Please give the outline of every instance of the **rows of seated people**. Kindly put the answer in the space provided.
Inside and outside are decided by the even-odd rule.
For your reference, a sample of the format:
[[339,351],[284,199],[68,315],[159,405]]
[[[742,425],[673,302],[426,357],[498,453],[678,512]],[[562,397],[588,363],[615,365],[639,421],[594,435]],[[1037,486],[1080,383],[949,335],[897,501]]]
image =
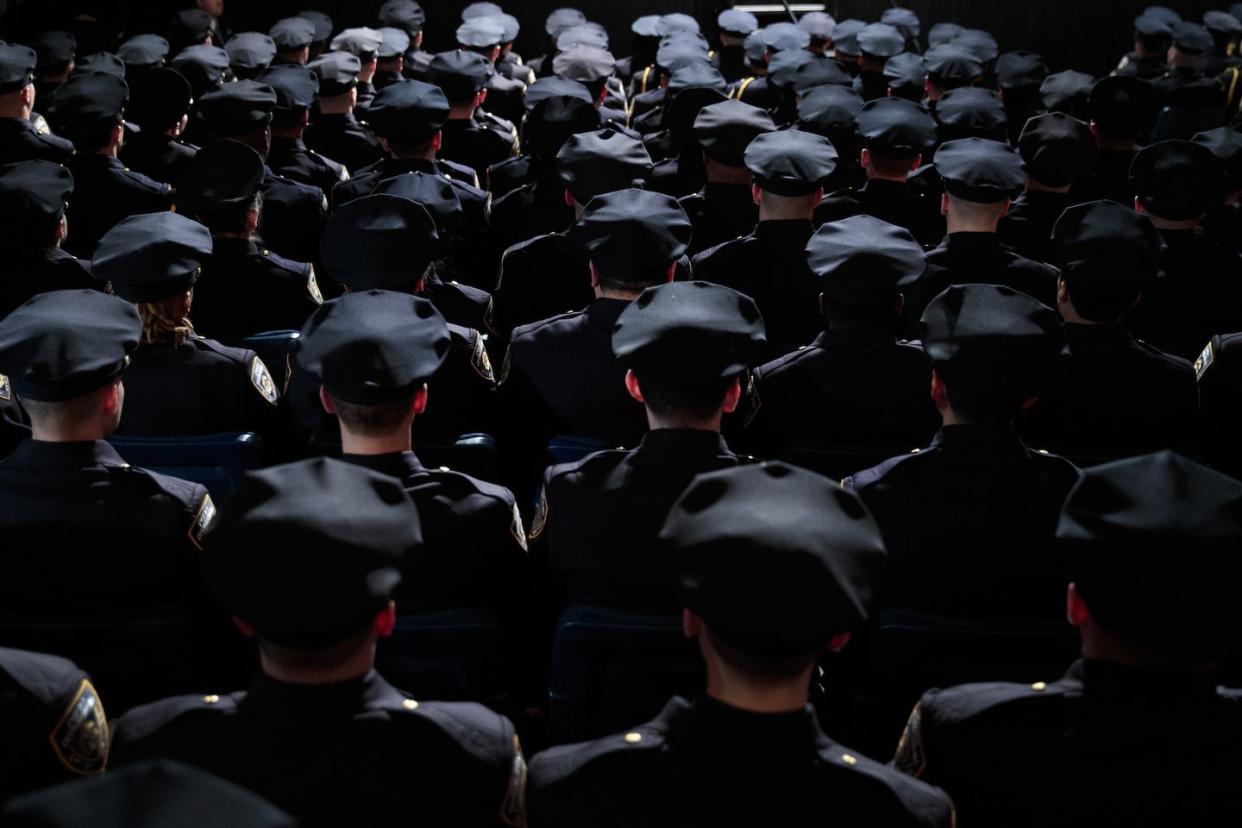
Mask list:
[[[1230,590],[1242,567],[1242,115],[1242,3],[1193,21],[1155,5],[1133,20],[1135,48],[1103,79],[998,46],[991,34],[893,8],[871,24],[815,12],[764,24],[738,7],[704,23],[679,12],[636,19],[631,57],[615,58],[607,30],[571,7],[547,15],[547,54],[527,61],[513,51],[521,23],[491,2],[466,6],[450,52],[422,50],[426,14],[415,0],[390,0],[350,29],[315,11],[276,21],[268,32],[230,33],[222,2],[204,0],[155,30],[113,37],[66,13],[56,29],[9,32],[0,47],[0,526],[9,554],[0,587],[0,823],[20,825],[668,825],[843,822],[862,825],[1233,824],[1242,811],[1237,789],[1238,605]],[[78,55],[79,41],[114,49]]]

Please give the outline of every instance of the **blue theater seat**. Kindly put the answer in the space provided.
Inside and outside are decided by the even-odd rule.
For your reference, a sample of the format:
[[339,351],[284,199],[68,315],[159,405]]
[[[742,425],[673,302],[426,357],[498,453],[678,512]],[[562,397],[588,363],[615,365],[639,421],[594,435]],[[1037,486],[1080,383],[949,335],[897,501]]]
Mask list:
[[205,486],[218,504],[237,486],[246,471],[259,468],[263,462],[263,442],[256,434],[246,432],[182,437],[161,437],[113,436],[109,441],[121,456],[131,465],[199,483]]
[[511,671],[503,628],[495,612],[482,608],[463,608],[399,615],[392,637],[381,640],[377,655],[377,669],[393,685],[410,693],[416,698],[452,701],[475,701],[506,713],[511,683]]
[[260,333],[236,342],[225,343],[236,347],[245,348],[255,351],[268,368],[278,388],[284,391],[290,371],[291,352],[300,335],[299,331],[281,330]]
[[579,437],[568,435],[562,435],[552,438],[546,446],[550,465],[556,465],[576,462],[593,453],[614,448],[595,438]]

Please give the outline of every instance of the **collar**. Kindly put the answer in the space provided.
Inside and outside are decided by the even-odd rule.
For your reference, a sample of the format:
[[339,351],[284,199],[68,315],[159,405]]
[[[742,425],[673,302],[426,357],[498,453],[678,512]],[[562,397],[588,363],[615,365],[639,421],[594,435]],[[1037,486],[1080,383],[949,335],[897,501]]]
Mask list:
[[279,681],[260,672],[253,681],[242,705],[277,719],[300,721],[332,719],[373,708],[381,704],[394,702],[399,704],[404,697],[372,669],[364,676],[346,681],[327,684],[292,684]]
[[104,441],[49,442],[27,438],[20,443],[4,462],[13,466],[55,470],[79,469],[92,466],[104,466],[125,467],[129,466],[110,444]]
[[733,456],[723,436],[717,432],[694,429],[674,428],[663,428],[648,431],[641,441],[636,451],[643,454],[651,453],[657,456],[672,458],[681,458]]
[[403,480],[424,473],[426,469],[413,451],[375,455],[342,454],[341,459],[346,462],[369,469]]
[[707,182],[703,187],[702,195],[705,201],[716,202],[725,202],[748,205],[754,208],[751,189],[748,185],[728,184],[713,182]]
[[[1216,682],[1213,676],[1199,676],[1133,667],[1113,662],[1097,660],[1079,660],[1072,664],[1065,678],[1080,681],[1088,698],[1129,700],[1132,704],[1135,699],[1159,699],[1165,701],[1174,698],[1199,697],[1212,700],[1217,695]],[[1163,701],[1159,706],[1164,707]]]
[[821,332],[813,342],[811,346],[823,350],[830,350],[846,347],[852,347],[882,345],[894,345],[895,341],[892,331],[881,327],[865,327],[848,329],[831,329]]
[[348,126],[358,124],[354,112],[346,112],[348,113],[321,114],[316,116],[317,122],[321,124],[334,123],[332,122],[339,121]]
[[701,693],[690,703],[675,698],[664,712],[674,714],[669,740],[673,744],[687,744],[701,750],[717,749],[731,753],[787,756],[793,753],[815,754],[829,742],[820,728],[813,708],[809,705],[797,711],[777,714],[756,713],[731,706]]
[[599,297],[585,309],[585,316],[590,324],[605,330],[610,334],[623,311],[629,306],[630,300]]
[[1026,453],[1026,448],[1015,429],[1009,426],[973,425],[952,425],[943,427],[931,444],[952,451],[958,451],[992,453],[998,450],[1002,451]]
[[950,252],[965,252],[972,253],[980,251],[999,252],[1003,250],[1002,245],[996,233],[978,232],[959,232],[947,235],[945,245]]
[[382,163],[382,177],[390,177],[408,172],[421,172],[439,175],[440,171],[437,163],[433,160],[414,158],[386,158]]
[[909,183],[896,181],[887,179],[873,178],[868,180],[857,190],[860,195],[865,193],[891,195],[905,195],[909,193]]
[[235,254],[239,253],[246,254],[259,252],[260,248],[258,243],[252,238],[244,238],[233,236],[213,236],[213,257],[227,251]]
[[763,240],[771,240],[776,243],[783,245],[797,243],[799,254],[814,233],[814,225],[810,220],[770,220],[758,222],[754,234],[756,238]]

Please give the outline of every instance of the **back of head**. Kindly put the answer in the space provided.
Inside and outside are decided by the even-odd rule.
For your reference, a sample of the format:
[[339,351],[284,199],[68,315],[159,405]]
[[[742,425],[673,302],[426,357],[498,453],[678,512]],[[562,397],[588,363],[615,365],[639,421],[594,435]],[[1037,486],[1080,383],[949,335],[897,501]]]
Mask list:
[[555,157],[562,182],[579,205],[586,205],[595,197],[620,190],[642,187],[650,176],[654,165],[648,151],[642,142],[622,132],[609,128],[573,135],[565,141]]
[[265,174],[263,158],[252,148],[237,141],[225,140],[202,148],[189,163],[179,179],[175,202],[178,212],[198,219],[215,234],[245,232],[248,214],[256,209],[261,185]]
[[0,249],[7,251],[45,251],[55,246],[58,230],[74,188],[74,177],[65,167],[49,161],[31,160],[0,166]]
[[967,138],[947,142],[938,149],[934,158],[935,168],[944,182],[946,194],[966,205],[999,205],[1021,193],[1026,183],[1024,164],[1018,153],[1004,143],[981,138]]
[[1098,128],[1102,137],[1118,140],[1134,141],[1148,134],[1154,125],[1158,109],[1158,94],[1149,82],[1134,77],[1115,75],[1101,79],[1093,86],[1089,94],[1087,107],[1089,118]]
[[867,215],[862,215],[823,224],[811,238],[806,247],[807,264],[819,283],[823,305],[834,327],[867,324],[890,325],[898,310],[899,285],[922,276],[925,264],[922,248],[906,230]]
[[1200,144],[1184,140],[1166,140],[1146,147],[1135,156],[1130,168],[1130,179],[1138,200],[1144,209],[1158,219],[1173,221],[1189,221],[1197,219],[1222,201],[1226,185],[1225,166],[1210,149]]
[[1164,242],[1149,219],[1125,205],[1110,201],[1100,201],[1069,207],[1053,226],[1052,238],[1056,259],[1075,311],[1090,322],[1110,322],[1120,319],[1138,300],[1142,292],[1155,282]]
[[570,231],[570,237],[584,246],[603,290],[633,291],[668,280],[671,267],[688,250],[693,228],[684,210],[673,197],[635,189],[625,189],[597,196],[588,203],[581,219]]
[[324,230],[320,245],[321,258],[328,275],[354,292],[375,289],[413,291],[417,282],[425,276],[435,256],[439,235],[436,224],[424,206],[407,198],[389,194],[376,194],[349,202],[336,210]]
[[[747,146],[743,157],[756,185],[768,196],[776,196],[760,208],[772,212],[772,208],[788,206],[791,213],[802,213],[813,207],[813,197],[823,189],[837,168],[838,156],[835,148],[828,139],[816,134],[795,129],[760,134]],[[791,200],[787,205],[782,203],[782,199]]]
[[1018,148],[1029,176],[1041,184],[1052,187],[1068,186],[1094,171],[1096,164],[1097,144],[1086,123],[1063,113],[1054,112],[1032,118],[1025,125],[1018,142]]

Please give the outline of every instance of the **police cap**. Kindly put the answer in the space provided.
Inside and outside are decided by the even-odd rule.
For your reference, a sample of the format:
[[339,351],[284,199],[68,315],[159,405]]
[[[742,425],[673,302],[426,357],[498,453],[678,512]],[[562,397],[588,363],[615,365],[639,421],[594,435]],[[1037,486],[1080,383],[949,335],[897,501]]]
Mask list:
[[596,197],[607,193],[641,186],[652,173],[653,162],[643,142],[609,127],[598,131],[573,135],[566,141],[557,154],[556,158],[561,180],[579,204],[586,205]]
[[71,76],[94,73],[109,74],[122,79],[126,79],[126,65],[116,54],[101,51],[88,54],[79,60],[75,69]]
[[545,21],[545,32],[551,38],[556,39],[564,30],[587,22],[586,15],[578,9],[570,7],[561,7],[550,12]]
[[813,41],[823,42],[831,40],[837,24],[834,18],[825,12],[809,12],[800,16],[798,20],[798,26],[806,31],[811,36]]
[[1137,212],[1131,207],[1108,199],[1071,206],[1064,211],[1053,227],[1051,236],[1056,262],[1074,297],[1091,297],[1093,305],[1107,304],[1110,299],[1119,298],[1129,305],[1138,292],[1155,280],[1165,244],[1148,217]]
[[865,54],[879,58],[891,58],[905,50],[905,39],[897,28],[885,23],[871,23],[858,33],[857,40],[860,51]]
[[717,25],[721,32],[737,37],[745,37],[760,28],[757,18],[751,13],[743,10],[733,9],[727,9],[719,14],[717,18]]
[[1088,115],[1088,101],[1092,90],[1096,84],[1096,78],[1092,75],[1072,70],[1049,74],[1040,86],[1040,95],[1045,107],[1050,111],[1063,112],[1084,120]]
[[552,98],[572,98],[594,105],[596,99],[581,82],[555,76],[548,76],[537,80],[528,87],[523,101],[524,107],[529,114],[540,102]]
[[1132,76],[1114,75],[1102,79],[1094,85],[1088,97],[1087,109],[1090,120],[1097,124],[1104,135],[1117,138],[1137,138],[1147,134],[1154,125],[1159,105],[1159,93],[1146,81]]
[[139,34],[127,40],[118,47],[116,54],[129,67],[148,68],[162,66],[170,52],[170,44],[165,38],[154,34]]
[[1222,127],[1199,133],[1192,140],[1208,149],[1223,163],[1227,179],[1227,186],[1230,191],[1242,190],[1242,133],[1228,127]]
[[313,22],[305,18],[296,16],[282,19],[276,22],[269,31],[270,36],[281,51],[296,51],[310,46],[316,39],[316,28]]
[[494,73],[493,67],[485,57],[476,53],[461,49],[437,54],[431,60],[427,74],[428,81],[440,87],[450,101],[461,101],[469,99],[486,87],[488,81]]
[[834,49],[837,55],[856,58],[860,53],[858,41],[858,35],[867,24],[860,20],[854,19],[849,19],[838,22],[834,29],[833,36]]
[[1162,20],[1170,27],[1182,21],[1180,14],[1176,11],[1168,7],[1161,5],[1153,5],[1145,8],[1141,14],[1144,16],[1150,16]]
[[410,34],[415,35],[422,31],[425,24],[425,13],[420,4],[414,0],[385,0],[378,11],[377,20],[381,25],[401,28]]
[[824,186],[837,167],[838,157],[836,150],[828,139],[812,133],[792,129],[764,134],[755,138],[747,148],[744,155],[745,164],[761,189],[779,196],[797,197],[811,195]]
[[1022,157],[1005,143],[981,138],[965,138],[944,143],[936,152],[934,158],[935,168],[944,182],[946,191],[956,198],[977,203],[998,203],[1017,196],[1024,190],[1026,181]]
[[659,31],[659,27],[660,15],[644,15],[635,19],[632,23],[630,29],[633,34],[641,38],[658,39],[662,36]]
[[921,102],[925,95],[925,83],[927,76],[927,67],[923,55],[910,52],[905,52],[886,61],[883,75],[892,96],[899,97],[916,102]]
[[435,256],[438,239],[437,227],[427,209],[414,201],[394,195],[378,194],[354,200],[339,207],[328,221],[320,242],[321,258],[328,275],[354,292],[376,289],[388,290],[411,289],[426,273]]
[[662,38],[678,33],[701,34],[701,27],[695,18],[687,14],[681,13],[670,13],[661,15],[657,28]]
[[608,50],[593,46],[579,45],[556,54],[552,64],[555,75],[585,84],[591,84],[610,77],[616,72],[616,59]]
[[1182,21],[1172,26],[1172,38],[1174,46],[1179,50],[1188,54],[1202,54],[1213,49],[1215,42],[1210,32],[1202,25],[1195,23]]
[[898,7],[890,7],[881,14],[881,22],[896,27],[908,41],[916,41],[921,32],[921,22],[917,14],[908,8]]
[[703,619],[713,633],[736,648],[762,657],[808,655],[821,652],[832,636],[851,630],[866,619],[874,596],[872,583],[884,561],[884,546],[877,526],[857,497],[820,475],[776,461],[698,475],[678,500],[665,521],[659,537],[682,564],[684,605]]
[[787,50],[805,49],[810,46],[811,36],[807,31],[792,23],[784,22],[776,22],[766,26],[761,30],[763,40],[768,50],[775,53]]
[[801,127],[817,134],[829,134],[846,129],[853,131],[855,120],[864,105],[860,96],[850,88],[829,85],[815,88],[799,98],[797,106],[798,122]]
[[319,91],[319,76],[307,66],[296,64],[284,64],[272,68],[262,74],[258,80],[272,88],[276,95],[276,110],[285,112],[308,109],[312,106]]
[[39,294],[0,320],[0,373],[6,374],[17,396],[39,401],[56,402],[76,399],[106,386],[122,374],[141,338],[142,324],[135,306],[123,299],[90,289],[55,291]]
[[950,43],[973,54],[980,62],[986,65],[998,58],[999,54],[999,46],[991,33],[978,29],[965,29],[954,37]]
[[57,132],[71,138],[81,130],[89,130],[97,127],[121,122],[129,97],[129,87],[123,79],[109,74],[86,73],[72,76],[53,93],[47,111],[48,118]]
[[221,48],[208,45],[196,45],[184,49],[173,58],[172,66],[190,82],[196,97],[200,97],[207,92],[219,88],[229,75],[230,64],[227,52]]
[[820,86],[831,85],[852,88],[852,80],[849,75],[836,61],[829,58],[820,58],[812,55],[812,59],[798,64],[794,69],[792,83],[792,88],[797,95],[801,96]]
[[230,58],[230,65],[235,69],[252,71],[266,69],[275,57],[277,50],[275,42],[267,35],[260,32],[242,32],[232,37],[224,47]]
[[867,215],[861,215],[823,224],[810,239],[805,248],[807,265],[816,277],[825,299],[850,306],[894,309],[899,283],[915,279],[923,273],[925,263],[923,250],[908,231]]
[[1204,12],[1203,19],[1204,26],[1211,32],[1232,37],[1242,34],[1242,23],[1229,12],[1214,10]]
[[251,80],[242,80],[225,85],[221,88],[205,95],[197,102],[197,110],[207,127],[218,136],[225,137],[243,136],[260,131],[269,125],[276,105],[276,93],[269,85]]
[[319,93],[321,97],[329,98],[345,94],[357,86],[357,77],[361,69],[361,61],[357,55],[346,51],[325,52],[307,65],[319,77]]
[[656,55],[656,66],[665,72],[670,73],[684,66],[710,62],[708,51],[705,46],[697,41],[679,40],[661,42]]
[[950,43],[966,30],[959,24],[945,21],[934,24],[930,29],[927,37],[929,48],[932,48]]
[[37,56],[34,50],[28,47],[15,44],[0,44],[0,94],[6,94],[23,89],[34,82],[37,60]]
[[504,25],[497,17],[479,16],[467,19],[459,25],[456,31],[456,40],[461,46],[474,49],[495,47],[504,41],[505,29]]
[[553,159],[571,136],[583,133],[592,132],[601,128],[600,114],[592,102],[582,100],[575,96],[557,96],[543,99],[529,112],[522,128],[523,145],[531,156],[542,159]]
[[1029,51],[1017,50],[1004,53],[997,58],[996,73],[999,87],[1003,90],[1023,90],[1038,89],[1048,74],[1048,68],[1042,55]]
[[400,145],[415,146],[422,144],[434,137],[447,121],[451,106],[439,86],[418,81],[408,81],[389,85],[378,92],[368,110],[369,122],[377,135]]
[[816,60],[815,55],[806,49],[792,49],[775,53],[771,58],[768,67],[767,83],[779,90],[791,90],[799,68]]
[[1094,623],[1142,648],[1183,659],[1213,661],[1221,657],[1236,639],[1238,616],[1235,585],[1241,572],[1238,550],[1242,544],[1242,483],[1170,451],[1086,468],[1065,501],[1055,537],[1068,562],[1075,587],[1089,607]]
[[775,131],[776,126],[769,114],[761,109],[733,99],[704,107],[695,119],[693,131],[699,146],[706,154],[720,163],[735,167],[743,167],[745,149],[754,138],[763,133]]
[[335,27],[334,22],[330,16],[320,10],[304,10],[297,12],[296,16],[310,21],[314,26],[315,31],[313,43],[326,43],[331,37]]
[[934,148],[937,140],[936,124],[926,108],[919,103],[896,97],[888,97],[867,102],[856,117],[857,130],[867,148],[884,156],[899,158],[913,158],[918,155],[929,155]]
[[986,88],[966,86],[950,90],[942,96],[935,109],[935,117],[940,127],[942,139],[949,140],[968,137],[1003,138],[1007,122],[1007,117],[1003,103],[997,94]]
[[211,35],[213,19],[206,11],[200,8],[189,8],[176,12],[170,21],[168,32],[172,41],[182,44],[203,43]]
[[[330,45],[332,50],[347,52],[355,55],[364,63],[376,60],[379,56],[383,43],[384,38],[380,31],[365,27],[345,29],[333,39]],[[398,53],[404,53],[403,49]]]
[[200,149],[187,165],[178,182],[175,199],[178,211],[189,216],[207,214],[248,205],[259,191],[264,177],[265,167],[263,160],[254,149],[238,141],[224,140]]
[[983,75],[983,66],[973,54],[952,44],[931,48],[925,56],[925,63],[928,74],[935,85],[943,89],[950,89],[969,85]]
[[1172,34],[1172,24],[1158,15],[1143,13],[1136,17],[1134,21],[1134,29],[1137,34],[1145,38],[1158,38],[1168,40]]
[[[409,200],[424,207],[434,222],[437,233],[442,236],[464,224],[464,210],[453,184],[443,176],[424,172],[410,171],[383,180],[376,186],[375,194],[386,194]],[[433,240],[423,245],[427,248]],[[409,284],[407,280],[398,284]]]
[[74,179],[68,169],[56,163],[44,160],[30,160],[0,166],[0,236],[16,239],[28,238],[29,232],[46,233],[51,224],[63,216],[68,201],[74,190]]
[[686,253],[692,234],[691,223],[676,199],[663,194],[634,189],[624,189],[596,196],[588,203],[581,219],[570,231],[570,237],[583,245],[596,270],[602,278],[633,285],[654,283],[662,280],[671,265]]
[[1052,112],[1029,119],[1022,131],[1018,141],[1018,150],[1025,163],[1028,174],[1037,181],[1050,187],[1061,187],[1069,185],[1095,171],[1098,146],[1088,124],[1063,113]]
[[502,7],[495,3],[489,2],[472,2],[463,9],[460,17],[464,21],[479,17],[494,17],[504,13]]
[[1200,144],[1184,140],[1165,140],[1144,148],[1135,156],[1130,169],[1131,183],[1139,200],[1150,213],[1166,220],[1189,220],[1197,218],[1220,203],[1224,194],[1224,165],[1210,149]]
[[409,48],[411,42],[408,33],[402,29],[385,25],[377,30],[381,38],[381,43],[377,51],[378,60],[390,60],[404,55]]
[[208,229],[197,222],[173,212],[165,211],[131,216],[111,228],[99,242],[91,262],[92,273],[96,279],[110,284],[113,292],[120,297],[134,303],[155,302],[175,296],[193,287],[201,273],[202,264],[210,257],[213,247],[212,235]]
[[[394,589],[401,582],[400,557],[422,545],[422,534],[418,511],[399,480],[356,465],[326,458],[318,458],[247,473],[204,535],[203,569],[209,590],[227,612],[251,625],[261,637],[285,648],[312,650],[327,647],[362,633],[389,604]],[[373,308],[378,314],[396,306],[387,300]],[[355,317],[349,326],[355,332],[361,327]],[[378,323],[375,317],[367,317],[366,326]],[[347,361],[356,364],[362,361],[352,355]],[[323,305],[313,320],[333,303]]]
[[31,39],[29,44],[36,51],[38,68],[45,68],[52,69],[66,65],[73,60],[76,52],[77,44],[75,36],[70,32],[58,30],[53,30],[40,33]]

